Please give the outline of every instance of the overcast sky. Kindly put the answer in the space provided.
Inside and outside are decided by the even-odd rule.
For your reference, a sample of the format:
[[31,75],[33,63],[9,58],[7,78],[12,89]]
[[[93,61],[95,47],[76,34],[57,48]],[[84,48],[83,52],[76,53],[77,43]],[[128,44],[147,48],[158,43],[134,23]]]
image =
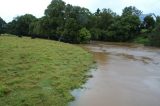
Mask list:
[[[97,8],[101,8],[99,9],[105,8],[109,8],[113,10],[115,12],[119,14],[123,13],[122,12],[122,9],[127,6],[135,6],[139,9],[143,11],[144,14],[149,13],[155,13],[156,15],[160,15],[160,0],[63,0],[67,3],[69,3],[73,5],[77,5],[80,6],[85,7],[91,10],[91,12],[95,12]],[[44,11],[47,7],[50,4],[51,0],[0,0],[0,17],[2,17],[5,21],[9,22],[10,21],[15,17],[21,15],[23,15],[27,13],[35,15],[36,17],[40,17],[44,15]]]

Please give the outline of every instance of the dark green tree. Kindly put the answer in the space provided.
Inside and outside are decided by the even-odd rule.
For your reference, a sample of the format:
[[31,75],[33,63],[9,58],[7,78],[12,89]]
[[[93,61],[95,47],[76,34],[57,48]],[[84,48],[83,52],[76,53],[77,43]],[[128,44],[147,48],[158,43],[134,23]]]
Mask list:
[[155,27],[156,22],[155,21],[152,16],[146,16],[144,19],[144,23],[143,23],[146,29],[148,29],[149,32],[151,32]]
[[102,9],[102,13],[101,11],[98,17],[97,15],[97,20],[96,27],[102,29],[103,30],[107,30],[110,25],[112,24],[114,19],[113,20],[114,16],[114,13],[109,9],[104,9],[106,8]]
[[160,27],[159,28],[160,25],[160,16],[157,16],[156,19],[156,30],[158,30],[160,31],[160,29],[159,29]]
[[7,28],[9,33],[18,35],[19,36],[24,36],[22,35],[26,36],[29,36],[30,32],[29,34],[29,27],[32,22],[36,21],[36,17],[30,14],[24,14],[26,15],[16,17],[13,21],[8,24]]
[[124,8],[123,11],[122,16],[119,16],[110,9],[105,8],[101,10],[99,9],[94,13],[92,14],[87,8],[83,8],[79,6],[73,6],[70,4],[66,4],[64,1],[60,0],[52,0],[52,2],[50,3],[45,11],[45,16],[41,17],[42,18],[37,19],[33,16],[29,14],[23,15],[25,16],[16,17],[12,22],[8,23],[7,28],[7,32],[10,33],[18,35],[24,35],[28,36],[44,38],[57,40],[66,42],[75,43],[84,43],[90,41],[90,39],[94,40],[113,41],[127,41],[135,37],[139,31],[140,21],[138,16],[142,13],[142,12],[135,7],[132,6]]
[[16,27],[17,22],[18,21],[14,20],[13,21],[8,23],[7,26],[7,33],[11,34],[15,34],[16,35],[18,31],[18,29]]
[[160,16],[157,16],[156,19],[156,23],[160,23]]
[[100,9],[96,9],[98,10],[93,14],[92,13],[90,20],[92,21],[90,21],[88,29],[89,29],[92,35],[92,39],[95,40],[107,40],[107,36],[108,36],[107,34],[108,30],[111,25],[112,23],[113,25],[114,19],[117,15],[116,16],[116,12],[115,14],[112,10],[108,9],[105,9],[105,8],[101,10]]
[[128,6],[130,7],[125,7],[123,10],[122,16],[134,15],[139,16],[142,14],[142,11],[133,6]]
[[51,4],[49,5],[45,11],[45,15],[51,18],[54,17],[63,17],[64,15],[65,10],[64,12],[65,9],[65,5],[66,3],[64,1],[60,0],[52,0]]
[[152,46],[156,46],[160,47],[160,17],[158,16],[157,15],[156,23],[155,30],[150,33],[149,35],[151,35],[149,37],[150,43]]
[[101,11],[99,8],[98,8],[96,12],[95,13],[96,16],[99,16]]
[[65,5],[66,3],[64,1],[60,0],[52,0],[51,4],[49,5],[45,11],[45,14],[46,16],[49,20],[49,26],[51,27],[48,27],[48,31],[51,32],[52,35],[58,35],[59,35],[59,37],[59,38],[63,35],[60,35],[58,34],[62,34],[58,32],[61,32],[59,31],[64,29],[65,19],[65,13],[66,5]]
[[30,30],[29,34],[30,32],[30,36],[31,34],[33,38],[37,36],[38,37],[44,38],[53,39],[53,37],[54,37],[52,32],[55,32],[54,28],[53,30],[50,30],[51,25],[50,24],[50,19],[49,21],[48,17],[44,17],[46,16],[43,17],[38,20],[31,23],[29,28]]
[[50,26],[49,28],[49,32],[52,32],[53,35],[57,35],[59,40],[63,40],[62,41],[75,43],[78,42],[78,43],[80,42],[78,32],[79,34],[79,30],[83,27],[88,27],[89,19],[89,17],[91,14],[89,10],[85,8],[82,8],[78,6],[73,6],[69,4],[65,5],[66,3],[61,0],[52,0],[51,4],[48,7],[45,11],[45,14],[47,18],[48,16]]
[[5,33],[6,28],[6,24],[7,25],[5,21],[0,17],[0,34]]
[[98,28],[91,28],[90,31],[91,35],[91,39],[94,40],[100,40],[100,38],[102,35],[102,30]]
[[65,19],[70,18],[74,18],[81,27],[87,27],[90,20],[91,13],[88,9],[79,7],[79,6],[66,5],[65,14]]
[[138,28],[140,24],[140,21],[138,17],[134,15],[127,15],[129,16],[125,16],[117,17],[112,25],[110,26],[108,34],[109,38],[114,41],[125,41],[129,40],[133,38],[137,35],[138,31],[139,31]]
[[80,38],[78,34],[80,27],[77,22],[74,18],[68,18],[66,21],[64,29],[64,34],[62,40],[66,42],[75,43],[80,43]]

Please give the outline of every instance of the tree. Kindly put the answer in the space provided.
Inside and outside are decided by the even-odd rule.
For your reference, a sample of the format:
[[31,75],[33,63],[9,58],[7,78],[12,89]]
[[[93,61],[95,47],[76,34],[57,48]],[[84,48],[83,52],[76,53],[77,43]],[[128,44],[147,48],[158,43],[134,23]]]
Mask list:
[[153,17],[149,16],[146,16],[144,19],[144,26],[147,27],[145,28],[149,30],[150,33],[155,27],[155,19],[154,21]]
[[96,16],[100,16],[99,15],[101,11],[99,8],[98,8],[96,12],[95,13]]
[[68,18],[66,21],[64,29],[64,35],[62,39],[63,41],[73,43],[80,43],[80,39],[78,33],[78,32],[80,28],[80,27],[77,22],[74,18]]
[[51,4],[49,5],[45,11],[45,14],[49,21],[49,23],[48,23],[50,27],[46,27],[50,30],[47,31],[51,32],[53,32],[49,34],[56,35],[58,35],[57,36],[60,42],[62,39],[62,41],[74,43],[79,43],[79,34],[78,36],[79,30],[83,27],[87,27],[89,22],[89,17],[91,14],[89,10],[85,8],[82,8],[78,6],[73,6],[69,4],[68,5],[64,5],[66,4],[64,1],[60,0],[52,0]]
[[16,17],[13,21],[8,24],[8,32],[12,33],[10,34],[15,34],[19,36],[23,36],[21,35],[28,36],[29,34],[29,27],[32,22],[36,21],[36,17],[30,14],[24,14],[26,15]]
[[5,32],[6,26],[7,25],[5,21],[0,17],[0,34],[3,34]]
[[[77,43],[88,42],[91,38],[92,40],[111,41],[126,41],[131,39],[135,37],[139,31],[140,27],[140,21],[138,16],[142,13],[142,12],[135,7],[131,6],[127,7],[124,8],[121,16],[119,16],[110,9],[105,8],[101,10],[98,8],[96,12],[93,15],[87,8],[83,8],[79,6],[73,6],[70,4],[66,4],[64,1],[60,0],[52,0],[45,11],[45,16],[41,17],[42,18],[37,19],[32,15],[28,14],[21,16],[15,18],[12,22],[8,23],[7,28],[7,32],[21,36],[21,35],[36,37],[44,38],[57,40],[72,43]],[[147,25],[151,25],[149,24],[147,23]]]
[[133,6],[128,6],[130,7],[125,7],[123,10],[122,16],[134,15],[139,16],[142,14],[142,11],[138,10],[137,8]]
[[51,17],[51,18],[54,17],[63,17],[64,15],[65,5],[66,3],[64,1],[60,0],[52,0],[51,4],[49,5],[45,11],[45,15]]
[[88,9],[79,7],[79,6],[66,5],[65,14],[65,18],[64,16],[65,19],[70,18],[74,18],[81,27],[87,27],[90,20],[91,13]]
[[156,46],[160,47],[160,17],[158,16],[156,20],[156,22],[155,31],[153,31],[151,32],[149,37],[150,43],[152,46]]
[[[65,5],[66,3],[64,1],[60,0],[52,0],[51,4],[49,5],[45,11],[45,14],[49,21],[49,26],[51,27],[48,27],[48,31],[53,33],[50,34],[54,35],[59,34],[62,34],[58,31],[64,29],[65,19],[65,11],[66,5]],[[61,35],[58,36],[61,37]]]
[[91,35],[91,39],[94,40],[100,40],[100,36],[102,36],[102,30],[98,28],[91,28],[90,31]]
[[160,31],[160,16],[157,16],[156,21],[156,30],[159,31]]
[[160,16],[157,16],[156,19],[156,24],[159,24],[160,22]]
[[110,9],[104,9],[106,8],[102,9],[102,11],[97,18],[97,22],[96,25],[97,23],[96,27],[102,29],[103,30],[107,30],[109,26],[113,23],[113,17],[114,19],[113,15],[114,17],[113,13],[114,14]]
[[[76,21],[77,19],[78,24],[82,26],[80,27],[87,27],[87,26],[89,22],[89,17],[91,14],[91,12],[86,8],[80,8],[80,6],[77,12],[76,11],[77,16]],[[77,8],[76,6],[75,8]]]
[[111,26],[109,30],[109,36],[113,39],[117,41],[126,41],[131,39],[135,37],[137,33],[138,34],[140,29],[139,25],[140,27],[140,20],[138,16],[142,13],[142,12],[135,7],[131,6],[128,7],[125,7],[123,10],[123,12],[121,17],[117,17],[114,22]]
[[109,29],[108,36],[109,36],[111,40],[118,41],[126,41],[131,39],[135,37],[138,32],[138,29],[137,29],[140,24],[140,21],[138,17],[134,15],[130,15],[126,16],[116,17],[116,18],[114,22],[110,27]]
[[110,27],[109,29],[108,36],[111,41],[122,41],[120,42],[128,40],[130,35],[129,33],[130,29],[129,30],[129,25],[126,21],[124,24],[125,19],[124,19],[121,17],[117,17],[117,18],[114,22]]
[[18,31],[18,29],[16,27],[17,22],[18,21],[14,20],[13,21],[8,23],[7,26],[7,31],[6,32],[10,34],[15,34],[16,35]]
[[90,31],[92,35],[92,39],[95,40],[107,40],[107,32],[109,28],[114,21],[114,18],[117,16],[116,13],[115,14],[112,10],[104,8],[105,9],[99,10],[101,9],[97,9],[97,11],[93,14],[90,16],[90,20],[88,26],[90,27],[87,27]]

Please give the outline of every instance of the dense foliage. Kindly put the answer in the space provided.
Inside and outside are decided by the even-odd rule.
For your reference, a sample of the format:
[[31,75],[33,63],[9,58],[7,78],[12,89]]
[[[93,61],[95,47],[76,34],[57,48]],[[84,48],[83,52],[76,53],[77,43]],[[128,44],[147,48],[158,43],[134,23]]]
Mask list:
[[36,20],[36,17],[32,16],[34,15],[27,14],[25,15],[16,17],[12,22],[8,23],[8,25],[7,29],[9,33],[15,34],[19,36],[25,35],[25,36],[29,35],[29,28],[30,24]]
[[153,17],[149,16],[146,16],[144,19],[144,23],[142,24],[144,24],[146,29],[150,32],[155,28],[155,19],[154,21]]
[[[146,33],[151,33],[156,31],[155,28],[157,27],[159,17],[157,17],[157,21],[154,20],[152,16],[149,16],[145,17],[143,22],[141,21],[139,17],[142,13],[142,11],[133,6],[125,7],[122,11],[122,15],[120,16],[111,10],[105,8],[101,10],[100,11],[99,7],[95,13],[91,13],[87,8],[83,8],[78,6],[73,6],[70,4],[66,4],[64,1],[60,0],[52,0],[52,1],[48,6],[44,13],[45,13],[45,16],[41,17],[42,18],[37,19],[32,15],[28,14],[21,16],[16,17],[13,21],[8,23],[7,26],[7,33],[15,34],[19,36],[30,36],[33,38],[38,37],[42,38],[58,40],[60,41],[72,43],[86,43],[90,41],[91,40],[112,41],[118,41],[122,42],[127,41],[131,41],[136,38],[146,29]],[[1,22],[2,19],[0,19],[1,23],[5,24],[4,23],[3,21]],[[4,34],[4,31],[0,30],[2,34],[2,31]],[[152,38],[148,36],[148,39]],[[83,39],[82,37],[83,34]]]
[[6,23],[0,16],[0,34],[4,33],[6,28]]
[[133,40],[137,43],[140,43],[151,46],[159,46],[160,48],[160,17],[158,16],[157,15],[156,20],[151,16],[146,16],[144,19],[144,21],[142,25],[140,26],[142,26],[141,30],[142,28],[141,33]]
[[158,18],[156,24],[155,31],[151,32],[151,35],[149,36],[150,42],[151,45],[154,46],[159,46],[160,48],[160,17],[156,17]]

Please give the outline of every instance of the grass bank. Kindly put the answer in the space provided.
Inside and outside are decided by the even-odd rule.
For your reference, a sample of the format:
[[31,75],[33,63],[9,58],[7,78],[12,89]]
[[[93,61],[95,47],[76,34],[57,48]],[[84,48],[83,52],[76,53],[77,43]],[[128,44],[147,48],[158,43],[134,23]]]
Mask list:
[[140,36],[137,37],[131,42],[140,44],[149,45],[150,43],[150,41],[148,37],[140,35]]
[[79,87],[86,81],[87,77],[86,73],[93,61],[92,59],[92,55],[85,51],[79,47],[64,43],[53,41],[27,38],[27,37],[20,38],[12,36],[0,36],[0,106],[66,106],[69,101],[74,100],[70,92],[71,90]]

